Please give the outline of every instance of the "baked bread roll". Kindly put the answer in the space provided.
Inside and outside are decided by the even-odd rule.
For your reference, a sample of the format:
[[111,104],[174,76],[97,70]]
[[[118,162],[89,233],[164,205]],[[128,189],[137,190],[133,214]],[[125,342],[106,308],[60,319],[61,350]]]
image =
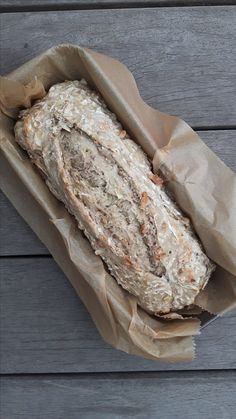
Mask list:
[[150,313],[166,313],[180,309],[193,303],[196,296],[206,284],[214,267],[213,263],[206,256],[187,219],[169,197],[163,186],[163,180],[152,172],[149,161],[139,146],[129,138],[114,114],[108,110],[101,96],[89,88],[86,82],[82,81],[69,81],[52,86],[46,97],[27,110],[21,112],[15,127],[16,140],[28,153],[33,162],[44,176],[47,184],[53,194],[64,203],[69,212],[76,218],[79,227],[87,237],[96,253],[102,258],[112,275],[122,287],[137,297],[139,305]]

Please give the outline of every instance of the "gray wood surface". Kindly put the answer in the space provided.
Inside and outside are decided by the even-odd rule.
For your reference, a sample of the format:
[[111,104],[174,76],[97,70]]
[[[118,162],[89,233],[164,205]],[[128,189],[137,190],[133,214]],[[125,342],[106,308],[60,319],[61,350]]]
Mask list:
[[90,47],[119,59],[129,66],[136,79],[142,96],[150,104],[165,112],[178,115],[196,127],[209,126],[235,126],[236,116],[235,98],[236,90],[235,78],[236,58],[236,6],[225,7],[184,7],[102,10],[20,13],[1,14],[1,72],[6,73],[53,45],[61,43],[72,43]]
[[[4,220],[4,222],[0,222],[0,255],[25,255],[30,254],[34,255],[43,254],[48,254],[47,250],[37,238],[30,228],[18,214],[3,194],[0,194],[0,219]],[[225,130],[223,131],[202,131],[198,133],[204,141],[232,170],[236,172],[236,130]],[[24,244],[22,247],[22,241]]]
[[236,392],[236,371],[226,372],[208,372],[190,373],[182,372],[177,375],[172,373],[137,374],[132,376],[125,374],[120,374],[113,376],[108,375],[72,376],[57,377],[55,376],[25,377],[21,379],[17,377],[2,377],[1,390],[2,414],[4,419],[42,419],[46,418],[55,419],[112,419],[147,419],[145,418],[156,419],[162,418],[167,419],[235,419],[236,402],[233,396]]
[[89,315],[64,275],[53,260],[47,257],[39,258],[4,258],[0,260],[1,266],[1,286],[0,293],[1,297],[0,326],[1,343],[0,347],[1,373],[42,373],[83,372],[169,370],[196,369],[225,369],[236,368],[236,312],[217,320],[203,330],[201,336],[196,338],[197,348],[196,360],[192,363],[171,365],[146,360],[125,354],[112,348],[101,340]]

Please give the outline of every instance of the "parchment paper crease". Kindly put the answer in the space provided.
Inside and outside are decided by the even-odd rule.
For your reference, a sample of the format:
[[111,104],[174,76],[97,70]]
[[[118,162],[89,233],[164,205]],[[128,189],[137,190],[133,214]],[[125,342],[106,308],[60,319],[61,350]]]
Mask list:
[[[200,139],[196,133],[182,120],[165,114],[151,108],[141,99],[133,76],[123,64],[109,57],[90,50],[71,45],[59,45],[28,62],[1,80],[0,104],[1,108],[0,132],[1,150],[1,187],[6,195],[49,250],[70,281],[88,310],[102,337],[113,346],[126,352],[152,359],[173,362],[191,360],[194,354],[193,336],[199,333],[199,321],[195,314],[198,310],[197,306],[214,313],[222,314],[236,306],[236,177]],[[152,161],[155,172],[161,170],[167,180],[167,184],[181,208],[190,216],[207,253],[217,263],[217,268],[205,290],[200,293],[196,300],[191,316],[186,317],[179,313],[173,313],[169,316],[152,317],[137,306],[136,299],[120,287],[107,271],[101,259],[95,255],[89,243],[78,229],[73,218],[59,201],[54,198],[25,153],[15,143],[13,131],[14,121],[20,108],[30,106],[33,100],[43,97],[50,86],[60,81],[79,79],[83,77],[101,93],[111,110],[115,112],[118,118],[134,140],[141,145]]]

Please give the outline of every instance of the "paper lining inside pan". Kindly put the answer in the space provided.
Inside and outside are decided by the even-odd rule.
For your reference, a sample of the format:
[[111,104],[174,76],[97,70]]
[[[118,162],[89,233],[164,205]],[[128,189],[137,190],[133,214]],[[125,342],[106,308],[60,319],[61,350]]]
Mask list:
[[[25,83],[31,81],[35,75],[41,80],[46,89],[51,85],[59,81],[84,77],[93,86],[97,88],[133,138],[139,143],[153,161],[155,168],[162,166],[168,175],[175,176],[169,183],[178,203],[191,217],[197,232],[201,238],[205,247],[215,261],[221,264],[225,269],[219,268],[216,278],[216,288],[211,286],[210,294],[207,288],[197,301],[198,305],[212,312],[221,313],[234,306],[236,301],[235,278],[231,273],[235,268],[233,256],[236,247],[234,239],[231,243],[230,227],[232,220],[224,213],[219,215],[222,228],[214,230],[214,234],[210,231],[212,241],[216,235],[215,230],[223,237],[221,250],[217,244],[213,250],[202,233],[202,228],[210,228],[212,224],[206,204],[195,178],[196,174],[203,166],[204,172],[200,180],[205,183],[210,174],[208,193],[211,197],[213,190],[218,200],[226,191],[221,187],[215,191],[213,179],[220,167],[224,179],[235,195],[235,179],[231,171],[204,145],[196,134],[181,120],[161,113],[147,106],[139,96],[133,77],[122,64],[106,56],[72,46],[65,45],[54,48],[9,75],[9,79]],[[56,249],[51,237],[56,231],[50,232],[49,236],[35,226],[35,220],[29,215],[30,209],[20,208],[19,199],[14,196],[14,185],[9,185],[9,181],[5,176],[3,189],[16,207],[44,242],[67,275],[87,307],[104,339],[120,349],[149,358],[176,361],[190,358],[194,354],[191,336],[199,332],[197,319],[177,319],[170,321],[154,319],[149,316],[140,317],[135,298],[128,296],[111,281],[108,274],[102,274],[101,290],[91,277],[86,281],[78,280],[78,274],[85,275],[78,257],[83,246],[77,238],[72,240],[72,223],[65,214],[55,217],[55,208],[51,208],[53,223],[68,252],[66,260],[59,260],[63,245],[59,245],[60,249]],[[12,123],[3,115],[2,131],[8,144],[3,145],[4,159],[9,171],[18,172],[17,179],[12,176],[12,183],[21,181],[21,188],[32,192],[32,185],[27,184],[24,175],[26,161],[21,166],[16,156],[14,140],[11,133]],[[181,169],[181,162],[186,161],[186,149],[194,168],[191,174]],[[12,93],[9,84],[4,97],[4,109],[7,109],[7,93],[12,100],[14,96],[14,83],[12,82]],[[100,301],[97,313],[89,300]],[[42,197],[42,186],[35,173],[35,181]],[[72,251],[71,242],[76,243],[77,253]],[[231,198],[232,212],[236,204]],[[45,196],[46,205],[52,199]],[[194,185],[194,190],[188,187],[189,182]],[[210,208],[210,212],[214,213],[216,206]],[[166,153],[159,153],[159,146]],[[35,205],[38,206],[39,202],[37,195]],[[201,206],[198,205],[200,195]],[[201,224],[197,223],[200,217]]]

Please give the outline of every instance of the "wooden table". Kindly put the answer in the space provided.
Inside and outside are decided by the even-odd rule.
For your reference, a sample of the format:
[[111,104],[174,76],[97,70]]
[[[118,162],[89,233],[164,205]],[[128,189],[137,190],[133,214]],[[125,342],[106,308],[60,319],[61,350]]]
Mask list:
[[[1,195],[0,207],[1,211],[0,251],[1,263],[1,309],[0,314],[1,336],[0,352],[1,358],[1,413],[3,419],[76,419],[161,418],[165,419],[206,418],[219,419],[234,418],[236,413],[236,314],[232,313],[208,326],[196,340],[197,346],[196,360],[189,364],[167,365],[130,356],[115,350],[102,341],[85,309],[67,280],[50,256],[47,250],[21,218],[5,197]],[[75,43],[109,54],[125,63],[134,74],[142,96],[151,105],[163,111],[180,116],[196,129],[207,144],[232,170],[236,169],[236,1],[164,1],[67,0],[1,0],[1,73],[5,74],[51,46],[61,43]]]

